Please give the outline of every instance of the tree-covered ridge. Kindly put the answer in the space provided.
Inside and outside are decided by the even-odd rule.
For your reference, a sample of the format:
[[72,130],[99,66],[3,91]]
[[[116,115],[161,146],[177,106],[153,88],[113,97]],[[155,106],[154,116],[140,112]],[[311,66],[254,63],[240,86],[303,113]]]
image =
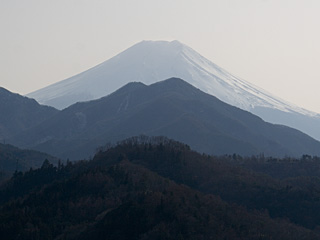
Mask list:
[[294,178],[303,176],[316,177],[320,177],[320,157],[318,156],[303,155],[301,158],[294,158],[290,157],[280,158],[266,157],[263,155],[249,157],[244,157],[234,154],[229,156],[219,157],[223,161],[230,162],[231,164],[240,166],[251,170],[269,175],[275,178],[283,179],[288,178]]
[[[295,180],[280,180],[241,167],[237,159],[226,161],[227,156],[220,158],[197,154],[186,145],[164,138],[135,137],[103,149],[90,161],[53,165],[45,161],[41,168],[23,173],[16,173],[12,179],[2,186],[0,194],[0,235],[7,239],[300,239],[319,239],[320,235],[316,230],[319,223],[319,197],[316,191],[300,188],[304,184],[309,184],[310,178]],[[314,189],[320,186],[319,182],[313,179]]]
[[32,168],[40,168],[45,159],[49,160],[51,163],[56,164],[58,163],[58,159],[49,155],[50,154],[42,153],[37,151],[29,150],[24,150],[20,149],[8,144],[0,144],[0,180],[10,176],[16,171],[26,171]]
[[[93,162],[102,160],[105,162],[114,159],[114,152],[118,152],[125,153],[127,159],[132,162],[143,166],[165,177],[172,179],[178,183],[187,185],[203,192],[220,196],[225,201],[242,205],[250,209],[266,210],[274,218],[287,218],[294,223],[313,229],[317,227],[320,222],[320,213],[314,209],[320,209],[320,181],[319,176],[307,175],[311,162],[313,163],[313,169],[320,169],[320,163],[316,157],[309,161],[304,160],[306,156],[299,160],[295,160],[291,159],[291,165],[295,164],[291,169],[292,174],[296,174],[296,178],[291,178],[280,180],[272,177],[272,172],[265,171],[261,173],[253,171],[252,163],[265,165],[267,161],[261,161],[257,157],[233,159],[231,162],[229,156],[215,157],[205,155],[201,155],[189,149],[174,151],[176,142],[172,141],[166,145],[166,151],[162,151],[163,145],[160,143],[153,146],[147,143],[142,145],[135,137],[107,151],[97,154]],[[269,158],[274,162],[279,164],[279,169],[283,168],[282,162],[287,159],[275,161],[275,158]],[[297,169],[300,169],[301,175],[297,174]],[[289,175],[284,170],[284,176]],[[182,148],[186,145],[181,144]]]

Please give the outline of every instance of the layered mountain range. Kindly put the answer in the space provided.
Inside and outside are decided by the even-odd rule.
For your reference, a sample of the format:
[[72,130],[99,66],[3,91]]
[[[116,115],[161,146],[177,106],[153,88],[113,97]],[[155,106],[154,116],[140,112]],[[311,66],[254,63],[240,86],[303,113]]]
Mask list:
[[11,137],[8,141],[16,146],[38,150],[63,158],[68,158],[73,160],[93,156],[97,148],[109,142],[116,142],[125,138],[142,134],[150,136],[165,136],[188,144],[197,151],[218,155],[228,154],[255,155],[262,153],[269,156],[300,156],[304,154],[320,155],[320,143],[307,135],[294,129],[280,125],[271,124],[248,112],[220,101],[219,99],[196,88],[183,80],[176,78],[172,78],[148,86],[142,83],[132,82],[105,97],[91,101],[78,103],[56,113],[40,123]]
[[[278,99],[244,81],[233,76],[179,42],[142,42],[104,63],[79,75],[33,93],[40,102],[57,108],[41,105],[35,100],[0,88],[0,143],[0,164],[0,223],[0,235],[5,239],[203,239],[319,239],[320,180],[320,142],[299,130],[279,124],[268,123],[253,112],[287,122],[306,125],[317,135],[319,116]],[[64,159],[84,161],[72,162]]]
[[34,98],[40,103],[62,109],[80,101],[86,101],[100,98],[109,94],[126,84],[134,81],[146,84],[150,84],[173,77],[177,77],[183,79],[189,83],[203,91],[212,95],[229,104],[251,112],[261,117],[268,122],[287,125],[298,129],[306,133],[315,138],[320,139],[320,118],[319,114],[298,107],[270,94],[248,82],[229,73],[199,54],[189,47],[177,41],[168,42],[164,41],[143,41],[133,46],[114,57],[82,73],[29,94],[27,96]]

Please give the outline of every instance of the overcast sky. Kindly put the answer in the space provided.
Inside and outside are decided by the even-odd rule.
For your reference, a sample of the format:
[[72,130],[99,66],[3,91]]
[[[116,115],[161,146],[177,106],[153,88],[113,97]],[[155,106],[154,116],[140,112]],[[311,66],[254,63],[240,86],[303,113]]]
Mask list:
[[28,93],[81,72],[110,58],[136,43],[145,40],[178,40],[194,49],[202,55],[235,75],[263,88],[273,94],[307,109],[320,112],[320,0],[144,0],[0,0],[0,86],[21,94]]

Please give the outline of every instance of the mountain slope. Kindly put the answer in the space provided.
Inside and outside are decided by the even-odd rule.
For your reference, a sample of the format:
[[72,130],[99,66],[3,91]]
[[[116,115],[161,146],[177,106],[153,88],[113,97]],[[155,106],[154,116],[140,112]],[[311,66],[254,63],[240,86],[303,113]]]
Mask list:
[[27,129],[35,126],[45,120],[51,117],[59,111],[51,107],[39,105],[34,99],[32,99],[12,93],[4,88],[0,88],[0,141],[2,142],[16,134]]
[[[186,145],[162,138],[160,141],[156,138],[135,141],[127,140],[123,143],[98,154],[91,162],[82,161],[57,168],[49,164],[45,167],[17,175],[0,188],[0,223],[0,232],[3,239],[117,239],[131,239],[135,240],[156,239],[200,239],[252,240],[265,239],[284,240],[319,239],[319,216],[317,215],[319,207],[319,192],[309,188],[302,190],[295,184],[290,185],[290,190],[286,183],[233,166],[223,161],[193,152]],[[284,215],[269,216],[266,210],[271,211],[284,204]],[[258,197],[254,205],[250,205],[250,211],[246,207],[254,197]],[[305,204],[304,208],[297,208],[294,204]],[[303,216],[299,222],[295,223],[296,216]],[[228,201],[220,197],[220,192],[225,197]],[[310,208],[313,214],[309,216]]]
[[[280,180],[267,175],[241,168],[238,164],[254,163],[262,169],[265,165],[265,161],[269,158],[259,157],[243,158],[239,156],[232,156],[212,157],[194,152],[186,145],[164,138],[134,137],[121,142],[114,147],[110,147],[105,151],[98,152],[92,162],[96,166],[114,164],[124,159],[132,163],[140,165],[164,177],[172,180],[177,183],[183,184],[206,193],[213,194],[219,196],[224,200],[230,203],[235,203],[244,206],[248,209],[258,209],[263,211],[267,211],[272,218],[285,218],[296,224],[312,229],[319,225],[320,219],[320,213],[315,209],[320,209],[320,179],[306,170],[309,164],[313,161],[313,167],[319,169],[320,165],[319,158],[308,159],[309,163],[296,159],[291,159],[291,166],[293,161],[300,162],[299,166],[292,168],[286,164],[286,173],[281,173],[281,166],[275,166],[282,178],[295,172],[294,168],[300,168],[301,171],[298,177]],[[274,162],[281,162],[281,159],[273,158],[268,159]],[[319,177],[319,172],[315,175]]]
[[261,89],[245,81],[234,76],[202,56],[187,46],[177,41],[170,42],[160,41],[144,41],[135,45],[114,57],[84,72],[72,77],[29,94],[28,96],[36,99],[41,103],[53,106],[62,109],[76,102],[97,99],[107,95],[129,82],[137,81],[147,84],[151,84],[172,77],[182,78],[194,86],[205,92],[217,97],[221,100],[227,103],[252,112],[271,122],[287,125],[298,129],[320,140],[320,115],[300,108],[273,96]]
[[0,144],[0,183],[3,177],[4,178],[8,177],[16,171],[26,171],[31,168],[35,169],[40,167],[46,159],[57,166],[58,161],[59,160],[47,154],[31,150],[23,150],[7,144]]
[[204,93],[181,79],[174,78],[147,86],[141,83],[131,83],[106,97],[93,101],[75,104],[52,117],[38,126],[12,139],[12,143],[18,146],[31,148],[50,153],[60,157],[75,159],[93,155],[95,147],[106,143],[121,140],[128,137],[142,134],[156,136],[163,135],[187,143],[195,150],[212,154],[228,154],[237,153],[242,155],[263,154],[275,156],[282,156],[286,155],[299,156],[303,154],[320,155],[320,143],[308,136],[296,130],[283,126],[269,124],[250,113],[229,105],[208,94]]

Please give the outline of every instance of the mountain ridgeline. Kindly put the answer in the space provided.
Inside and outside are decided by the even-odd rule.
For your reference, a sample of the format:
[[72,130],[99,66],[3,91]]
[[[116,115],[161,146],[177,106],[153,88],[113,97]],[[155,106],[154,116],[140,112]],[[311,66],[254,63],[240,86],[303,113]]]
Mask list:
[[79,101],[87,101],[97,99],[110,94],[121,87],[130,82],[141,82],[148,85],[173,77],[181,78],[202,91],[212,95],[229,104],[251,112],[269,122],[289,126],[298,129],[319,140],[320,140],[320,115],[316,113],[303,109],[285,101],[244,80],[233,75],[207,59],[189,47],[177,41],[168,42],[164,41],[142,41],[122,52],[116,56],[84,72],[29,94],[28,97],[34,98],[42,104],[53,106],[59,109],[63,109]]
[[214,97],[199,90],[183,80],[176,78],[173,78],[147,86],[141,83],[130,83],[104,98],[92,101],[77,103],[63,110],[36,126],[10,139],[11,143],[20,147],[38,150],[63,158],[76,159],[88,158],[94,155],[96,148],[110,142],[115,142],[133,136],[142,134],[152,136],[165,136],[188,144],[197,151],[217,155],[230,154],[234,153],[247,156],[261,154],[268,156],[300,156],[304,154],[315,155],[320,155],[320,143],[300,131],[284,126],[267,123],[253,114],[227,104]]
[[3,88],[0,88],[0,142],[4,144],[7,139],[23,131],[33,127],[37,125],[43,121],[51,117],[59,111],[53,108],[54,107],[43,106],[38,103],[33,99],[28,98],[11,92]]
[[0,239],[53,239],[57,240],[88,239],[128,239],[132,240],[169,239],[282,240],[320,240],[320,142],[300,131],[286,126],[266,122],[258,116],[273,122],[288,123],[320,138],[320,119],[318,115],[280,100],[223,70],[183,44],[174,42],[142,42],[111,59],[85,72],[30,94],[42,103],[55,106],[62,110],[38,104],[35,100],[0,89]]
[[[17,174],[0,189],[0,224],[0,234],[5,239],[130,239],[134,240],[143,239],[243,239],[250,240],[267,239],[284,240],[319,239],[320,235],[318,231],[320,202],[319,192],[320,184],[317,178],[310,177],[281,180],[237,166],[247,160],[238,156],[218,158],[199,154],[191,150],[189,146],[164,138],[134,137],[98,153],[92,161],[81,161],[55,167],[48,162],[39,169]],[[312,160],[307,160],[319,167],[319,159]],[[263,158],[255,163],[263,163]],[[305,188],[306,183],[311,187]]]

